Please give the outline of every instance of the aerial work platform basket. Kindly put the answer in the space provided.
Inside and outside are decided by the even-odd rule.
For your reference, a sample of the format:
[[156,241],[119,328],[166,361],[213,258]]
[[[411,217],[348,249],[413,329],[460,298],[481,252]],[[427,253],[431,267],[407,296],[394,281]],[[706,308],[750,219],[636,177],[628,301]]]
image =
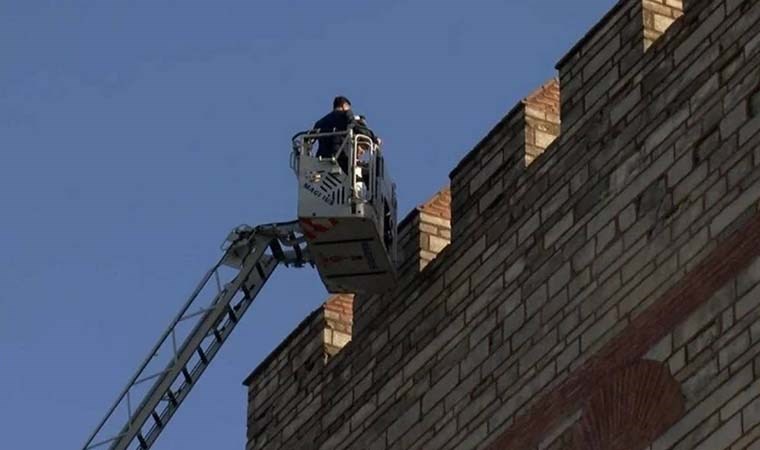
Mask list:
[[[298,178],[298,218],[309,248],[310,255],[328,291],[332,293],[383,293],[396,285],[397,209],[395,186],[388,175],[380,146],[372,138],[349,129],[348,131],[327,133],[303,132],[294,136],[291,166]],[[319,138],[338,137],[342,143],[334,157],[324,158],[314,155],[313,146]]]

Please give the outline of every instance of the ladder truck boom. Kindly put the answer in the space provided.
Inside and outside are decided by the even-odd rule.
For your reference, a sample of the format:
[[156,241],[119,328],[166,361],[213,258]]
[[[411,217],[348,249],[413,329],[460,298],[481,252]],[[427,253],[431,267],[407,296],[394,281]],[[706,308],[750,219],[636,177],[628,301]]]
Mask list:
[[[293,137],[290,164],[298,180],[298,220],[255,227],[241,226],[232,231],[223,245],[224,255],[207,273],[145,359],[84,445],[83,450],[148,450],[154,443],[279,264],[301,267],[307,264],[316,267],[328,292],[382,294],[396,285],[397,212],[396,189],[387,172],[379,141],[350,129],[342,132],[302,132]],[[325,158],[315,155],[312,147],[317,140],[324,137],[337,138],[342,143],[335,156]]]
[[[84,445],[83,450],[103,449],[116,450],[146,450],[152,445],[254,300],[267,280],[279,263],[300,267],[309,262],[308,252],[297,221],[256,227],[240,227],[231,232],[225,244],[225,254],[207,273],[123,390],[102,421]],[[204,304],[203,300],[209,292],[212,300]]]

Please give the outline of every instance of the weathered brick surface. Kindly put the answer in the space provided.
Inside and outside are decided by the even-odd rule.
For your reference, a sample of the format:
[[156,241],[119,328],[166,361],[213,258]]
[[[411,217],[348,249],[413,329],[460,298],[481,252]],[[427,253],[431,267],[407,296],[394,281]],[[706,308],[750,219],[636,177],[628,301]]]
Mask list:
[[[248,449],[530,449],[591,448],[599,442],[617,449],[618,444],[577,431],[589,416],[584,406],[599,396],[601,381],[644,359],[659,361],[676,382],[684,403],[680,414],[652,416],[640,445],[656,450],[746,448],[760,447],[760,202],[760,116],[757,111],[760,76],[760,2],[736,0],[693,0],[683,5],[685,12],[650,46],[646,27],[665,28],[651,13],[676,15],[682,6],[676,1],[623,0],[560,64],[562,132],[531,165],[524,165],[530,133],[522,102],[451,174],[452,242],[444,248],[428,238],[429,249],[442,248],[435,259],[406,265],[402,282],[392,294],[369,300],[362,320],[360,299],[355,306],[355,322],[367,321],[348,344],[324,364],[324,320],[312,316],[249,379]],[[618,418],[621,412],[610,404],[594,410]],[[422,230],[421,211],[411,231]],[[647,385],[630,389],[647,395]]]
[[594,387],[594,392],[584,406],[580,418],[571,431],[573,439],[571,448],[595,450],[629,450],[646,448],[654,438],[660,435],[684,415],[684,405],[679,384],[671,375],[666,365],[652,361],[639,360],[612,372]]
[[681,0],[643,0],[644,45],[646,50],[668,29],[673,22],[683,14],[683,4]]
[[512,109],[460,163],[451,173],[452,199],[451,207],[452,231],[455,237],[465,233],[477,217],[485,215],[502,199],[506,187],[512,184],[523,171],[527,165],[531,163],[553,143],[560,131],[559,103],[560,91],[558,79],[552,79],[532,93]]
[[524,101],[525,139],[525,163],[529,164],[545,151],[560,134],[560,113],[559,109],[560,95],[559,79],[552,79],[530,95]]
[[[410,212],[400,224],[399,233],[399,241],[398,270],[401,285],[407,285],[414,282],[416,276],[444,249],[448,246],[451,240],[451,190],[446,186],[427,201]],[[384,312],[391,300],[389,296],[371,296],[357,295],[354,304],[356,322],[353,330],[355,334],[363,334],[372,323],[373,319]]]
[[324,333],[324,344],[325,352],[327,357],[333,356],[337,353],[351,340],[353,324],[353,308],[354,296],[347,294],[337,294],[330,297],[325,303],[323,307],[324,320],[325,324]]

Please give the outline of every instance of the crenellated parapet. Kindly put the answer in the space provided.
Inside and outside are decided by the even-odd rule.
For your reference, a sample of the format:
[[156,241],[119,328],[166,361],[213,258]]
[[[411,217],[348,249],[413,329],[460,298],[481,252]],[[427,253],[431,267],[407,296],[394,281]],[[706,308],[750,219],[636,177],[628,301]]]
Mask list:
[[401,226],[401,283],[391,295],[354,300],[351,341],[325,361],[325,323],[317,312],[249,378],[249,449],[588,449],[753,448],[760,429],[759,359],[760,345],[760,116],[760,2],[741,0],[622,0],[557,64],[558,75],[522,100],[464,157],[450,175],[450,186],[410,213]]
[[548,148],[560,133],[559,99],[560,94],[559,81],[553,78],[516,105],[460,163],[450,174],[452,195],[452,227],[455,238],[462,235],[467,229],[475,224],[478,217],[486,214],[495,203],[504,200],[503,194],[507,187],[512,185],[523,172],[526,166],[532,162]]

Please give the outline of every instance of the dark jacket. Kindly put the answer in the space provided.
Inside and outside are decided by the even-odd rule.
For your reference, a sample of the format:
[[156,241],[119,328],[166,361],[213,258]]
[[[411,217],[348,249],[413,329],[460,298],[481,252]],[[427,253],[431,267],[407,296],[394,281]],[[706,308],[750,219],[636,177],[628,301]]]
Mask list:
[[[321,132],[334,132],[346,131],[348,127],[354,120],[354,115],[351,110],[345,111],[333,110],[316,122],[313,128]],[[335,155],[340,147],[344,137],[340,136],[331,136],[318,139],[319,143],[318,149],[316,155],[320,157],[331,157]]]
[[372,139],[376,144],[378,141],[378,139],[374,132],[368,127],[366,120],[363,116],[358,116],[358,119],[353,122],[353,127],[355,134],[361,134],[366,136]]

